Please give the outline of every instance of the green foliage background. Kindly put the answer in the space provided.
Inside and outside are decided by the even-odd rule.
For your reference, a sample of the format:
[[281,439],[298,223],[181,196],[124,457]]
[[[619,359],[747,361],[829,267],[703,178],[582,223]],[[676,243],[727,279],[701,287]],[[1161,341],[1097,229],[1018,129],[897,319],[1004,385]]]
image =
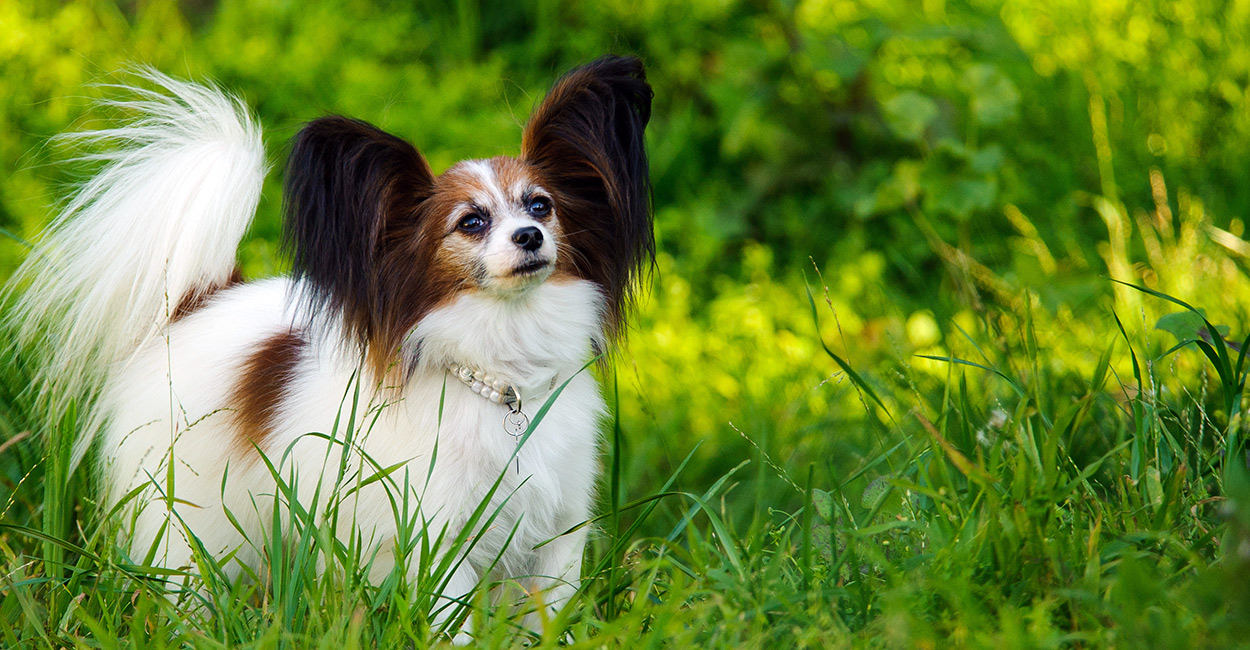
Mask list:
[[[714,509],[669,499],[627,539],[609,582],[592,593],[595,614],[574,634],[578,642],[630,644],[632,630],[714,644],[998,645],[1159,646],[1246,643],[1250,565],[1246,497],[1234,494],[1243,385],[1214,369],[1194,344],[1170,351],[1179,339],[1213,339],[1200,320],[1154,329],[1178,305],[1109,280],[1129,282],[1194,304],[1236,344],[1245,337],[1250,301],[1244,219],[1250,207],[1250,3],[1238,1],[922,0],[409,2],[241,0],[51,1],[0,2],[0,235],[0,279],[15,269],[75,171],[47,138],[109,117],[88,108],[126,65],[144,62],[174,75],[213,79],[246,98],[264,124],[275,170],[239,259],[251,278],[284,271],[276,248],[282,153],[301,122],[329,112],[362,118],[414,141],[438,171],[461,159],[515,153],[526,116],[558,73],[606,52],[642,55],[657,96],[648,135],[660,252],[657,277],[614,372],[620,394],[622,499],[652,495],[676,472],[679,487],[721,500]],[[41,443],[32,435],[0,450],[5,522],[41,526]],[[12,532],[0,534],[5,561],[0,593],[15,594],[35,545]],[[11,440],[31,426],[14,369],[0,403],[0,439]],[[66,644],[91,636],[63,611],[57,639]],[[14,605],[0,610],[15,626],[35,615]],[[858,372],[852,375],[822,349],[822,342]]]

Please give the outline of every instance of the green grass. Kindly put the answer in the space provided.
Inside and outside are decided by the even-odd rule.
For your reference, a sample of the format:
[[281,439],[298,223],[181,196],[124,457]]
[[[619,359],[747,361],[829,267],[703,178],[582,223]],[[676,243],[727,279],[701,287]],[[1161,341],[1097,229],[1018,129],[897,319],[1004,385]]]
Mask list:
[[[969,355],[940,357],[941,374],[903,391],[880,376],[888,368],[857,369],[826,346],[812,362],[834,376],[833,394],[858,404],[858,429],[826,428],[824,447],[804,449],[805,463],[777,457],[754,439],[723,474],[697,443],[671,450],[684,456],[664,481],[648,484],[625,480],[632,456],[657,458],[649,423],[618,419],[609,430],[602,512],[586,563],[584,589],[547,634],[521,627],[516,609],[479,597],[459,614],[473,618],[482,645],[658,646],[1113,647],[1230,647],[1245,643],[1250,621],[1250,485],[1242,410],[1247,373],[1246,346],[1197,333],[1187,345],[1159,350],[1111,316],[1088,376],[1054,377],[1032,310],[986,314],[1003,339],[959,331]],[[65,454],[41,455],[42,439],[18,440],[4,458],[8,502],[0,536],[3,565],[0,641],[11,647],[111,646],[174,647],[419,647],[444,639],[427,614],[449,566],[433,562],[432,549],[472,543],[409,521],[407,548],[428,558],[429,569],[409,580],[398,574],[375,586],[363,579],[359,539],[336,540],[329,522],[358,476],[340,473],[333,503],[297,503],[291,478],[274,469],[282,497],[274,505],[274,521],[288,521],[285,537],[262,540],[269,562],[252,576],[225,581],[222,561],[202,555],[187,573],[152,569],[113,542],[116,525],[81,525],[93,507],[84,479],[64,480]],[[862,436],[860,452],[849,458],[832,457],[837,436]],[[1160,292],[1140,289],[1153,307],[1185,307]],[[625,359],[606,378],[611,396],[639,399],[616,387]],[[2,423],[10,436],[25,415],[11,406]],[[346,450],[354,428],[369,418],[366,413],[342,424]],[[808,317],[832,319],[815,294]],[[23,380],[13,362],[4,378],[10,391]]]

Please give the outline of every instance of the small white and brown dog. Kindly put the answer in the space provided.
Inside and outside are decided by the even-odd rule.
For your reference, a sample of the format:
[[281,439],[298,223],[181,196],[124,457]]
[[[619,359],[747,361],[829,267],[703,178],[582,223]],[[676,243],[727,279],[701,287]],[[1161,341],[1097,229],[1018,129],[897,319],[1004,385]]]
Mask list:
[[337,535],[362,540],[373,579],[396,568],[415,573],[416,556],[399,547],[397,520],[419,521],[418,533],[467,540],[442,591],[443,603],[458,601],[489,580],[514,580],[558,608],[578,586],[587,529],[562,534],[591,518],[604,400],[585,364],[619,337],[632,296],[655,255],[644,137],[653,95],[639,59],[608,56],[567,73],[554,85],[525,128],[519,156],[462,161],[436,176],[414,146],[365,122],[339,117],[318,118],[297,134],[286,166],[284,244],[293,260],[290,276],[245,283],[236,267],[236,250],[255,213],[267,167],[259,128],[240,102],[216,88],[145,73],[162,91],[127,88],[128,99],[110,102],[137,117],[121,127],[66,136],[99,147],[85,157],[102,165],[74,196],[14,280],[25,291],[8,318],[40,352],[44,394],[91,398],[73,462],[92,457],[109,506],[128,499],[134,524],[127,541],[133,555],[170,568],[194,566],[194,540],[234,571],[266,562],[261,541],[272,533],[277,478],[289,476],[302,501],[348,507]]

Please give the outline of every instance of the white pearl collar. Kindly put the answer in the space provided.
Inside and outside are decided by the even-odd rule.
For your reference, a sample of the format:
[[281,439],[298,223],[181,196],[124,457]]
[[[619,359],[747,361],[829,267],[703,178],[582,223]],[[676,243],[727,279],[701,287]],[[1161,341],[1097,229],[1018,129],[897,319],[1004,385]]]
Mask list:
[[493,402],[504,405],[514,410],[519,410],[519,391],[511,384],[502,378],[466,365],[454,363],[448,363],[446,367],[453,377],[457,378],[474,392]]

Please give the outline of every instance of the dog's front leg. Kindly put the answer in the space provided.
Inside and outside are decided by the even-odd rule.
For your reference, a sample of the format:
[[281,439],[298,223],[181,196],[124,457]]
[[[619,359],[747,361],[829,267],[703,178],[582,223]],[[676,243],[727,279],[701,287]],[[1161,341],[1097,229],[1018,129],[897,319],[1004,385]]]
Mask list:
[[559,612],[579,589],[583,555],[588,531],[584,528],[556,538],[536,550],[535,573],[531,585],[531,595],[546,608],[544,613],[535,612],[526,617],[526,624],[533,629],[551,624]]
[[[455,568],[435,601],[432,612],[432,628],[437,631],[447,626],[448,621],[468,608],[478,581],[478,575],[466,558]],[[455,645],[466,645],[472,641],[472,627],[471,612],[458,629],[454,627],[446,630]]]

